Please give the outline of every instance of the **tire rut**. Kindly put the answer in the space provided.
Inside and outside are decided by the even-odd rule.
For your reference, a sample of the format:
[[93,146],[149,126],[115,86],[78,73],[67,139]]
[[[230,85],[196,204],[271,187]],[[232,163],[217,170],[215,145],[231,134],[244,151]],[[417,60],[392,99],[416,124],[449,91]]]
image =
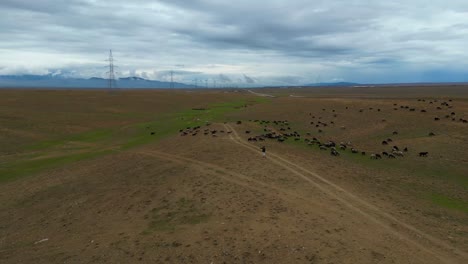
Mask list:
[[[242,174],[230,171],[227,169],[217,165],[185,157],[164,153],[153,150],[151,151],[139,151],[133,153],[164,159],[173,162],[183,164],[189,163],[196,166],[199,169],[208,171],[230,182],[245,188],[257,191],[270,196],[278,197],[284,200],[291,202],[298,200],[304,201],[310,203],[310,201],[301,196],[294,193],[286,191],[280,188],[275,186]],[[314,205],[321,205],[317,201]],[[334,212],[339,210],[330,210]],[[230,178],[226,175],[232,176]]]
[[[327,179],[288,160],[275,153],[269,152],[268,155],[270,161],[288,170],[314,186],[320,190],[336,199],[349,208],[365,217],[367,219],[382,227],[400,239],[405,241],[411,244],[417,248],[437,258],[444,263],[459,263],[451,256],[445,256],[445,253],[435,252],[433,248],[443,248],[454,254],[458,257],[468,259],[468,254],[447,244],[444,242],[414,227],[397,219],[379,208],[360,198]],[[241,146],[257,153],[259,152],[258,148],[242,140],[235,129],[228,124],[224,124],[225,128],[233,133],[229,135],[230,139]],[[431,248],[427,247],[420,242],[422,240],[431,244]],[[305,175],[306,174],[312,176],[312,178]]]

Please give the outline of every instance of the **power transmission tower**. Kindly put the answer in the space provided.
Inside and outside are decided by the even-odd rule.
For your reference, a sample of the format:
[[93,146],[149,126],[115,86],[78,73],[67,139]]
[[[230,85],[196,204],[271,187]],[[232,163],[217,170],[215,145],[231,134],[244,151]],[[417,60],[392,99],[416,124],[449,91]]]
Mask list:
[[116,87],[116,83],[114,69],[114,61],[112,53],[112,50],[110,50],[109,55],[108,61],[109,63],[109,68],[108,75],[109,73],[108,80],[108,87],[110,92],[112,92]]

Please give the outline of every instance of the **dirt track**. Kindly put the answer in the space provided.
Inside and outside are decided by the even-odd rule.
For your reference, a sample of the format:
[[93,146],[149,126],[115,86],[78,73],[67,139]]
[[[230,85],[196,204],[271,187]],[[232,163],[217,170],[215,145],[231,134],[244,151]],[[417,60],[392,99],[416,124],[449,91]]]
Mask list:
[[[454,263],[455,259],[450,255],[454,254],[463,259],[468,259],[468,253],[461,251],[442,241],[397,219],[373,205],[365,201],[340,187],[321,176],[294,163],[274,153],[267,154],[273,162],[287,169],[324,192],[341,202],[352,210],[385,229],[393,235],[430,255],[434,256],[442,262],[447,263]],[[239,136],[234,128],[229,125],[225,125],[226,129],[233,131],[234,136],[229,136],[233,141],[242,146],[255,152],[258,152],[257,148],[243,141]],[[443,252],[436,252],[443,248]],[[306,175],[312,176],[312,179]],[[424,245],[429,242],[428,246]]]

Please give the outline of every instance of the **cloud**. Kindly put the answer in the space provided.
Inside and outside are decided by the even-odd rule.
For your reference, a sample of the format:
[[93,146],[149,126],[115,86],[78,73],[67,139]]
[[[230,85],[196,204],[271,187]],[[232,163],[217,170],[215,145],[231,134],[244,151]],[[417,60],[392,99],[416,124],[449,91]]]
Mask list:
[[[133,74],[148,78],[167,78],[167,72],[173,70],[179,81],[191,82],[196,78],[238,83],[238,79],[251,84],[291,84],[315,81],[317,75],[329,80],[339,77],[346,81],[365,82],[399,82],[403,80],[432,80],[452,78],[455,82],[462,79],[460,72],[468,72],[468,54],[465,47],[468,42],[468,3],[464,0],[434,0],[430,2],[419,0],[371,1],[323,0],[226,1],[204,0],[116,1],[76,0],[63,1],[57,0],[1,0],[0,5],[0,74],[5,72],[16,73],[48,72],[52,69],[65,69],[78,76],[102,76],[105,72],[105,60],[109,49],[113,49],[120,75]],[[257,76],[251,83],[242,73]]]
[[252,78],[244,74],[243,76],[246,83],[251,84],[255,83],[256,81]]
[[221,81],[225,83],[231,83],[232,81],[229,77],[223,74],[219,74],[219,76],[218,76]]

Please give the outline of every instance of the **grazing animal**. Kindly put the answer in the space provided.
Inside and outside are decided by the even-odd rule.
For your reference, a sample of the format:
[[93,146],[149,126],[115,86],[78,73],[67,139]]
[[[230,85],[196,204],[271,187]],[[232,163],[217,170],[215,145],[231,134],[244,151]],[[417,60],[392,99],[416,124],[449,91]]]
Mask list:
[[250,134],[251,132],[247,130],[248,131],[245,131],[246,134]]
[[427,111],[423,109],[424,110],[419,111],[423,113],[427,112]]
[[152,132],[149,134],[154,135],[155,135],[155,132]]
[[332,149],[330,153],[332,156],[339,156],[340,155],[339,152],[333,149]]
[[361,155],[364,156],[366,155],[366,152],[362,151],[364,152],[361,152]]
[[408,148],[406,146],[403,151],[406,152],[408,152]]
[[389,158],[395,159],[396,158],[393,154],[389,154],[388,157]]
[[388,142],[384,140],[383,142],[382,140],[382,145],[388,145]]
[[327,150],[327,147],[323,145],[321,145],[319,146],[320,150]]
[[385,152],[382,152],[383,157],[384,156],[388,156],[389,154],[388,153],[384,151]]
[[433,119],[436,121],[439,121],[441,119],[437,117]]
[[355,154],[358,153],[358,150],[357,150],[353,148],[352,147],[351,152]]
[[431,132],[427,135],[431,136],[435,136],[435,133]]
[[242,124],[242,121],[237,121],[236,124]]
[[403,157],[404,156],[403,152],[399,151],[393,151],[392,154],[396,156]]
[[428,152],[419,152],[419,157],[427,157],[428,156]]
[[394,135],[398,135],[398,131],[393,131],[392,135],[393,134]]

